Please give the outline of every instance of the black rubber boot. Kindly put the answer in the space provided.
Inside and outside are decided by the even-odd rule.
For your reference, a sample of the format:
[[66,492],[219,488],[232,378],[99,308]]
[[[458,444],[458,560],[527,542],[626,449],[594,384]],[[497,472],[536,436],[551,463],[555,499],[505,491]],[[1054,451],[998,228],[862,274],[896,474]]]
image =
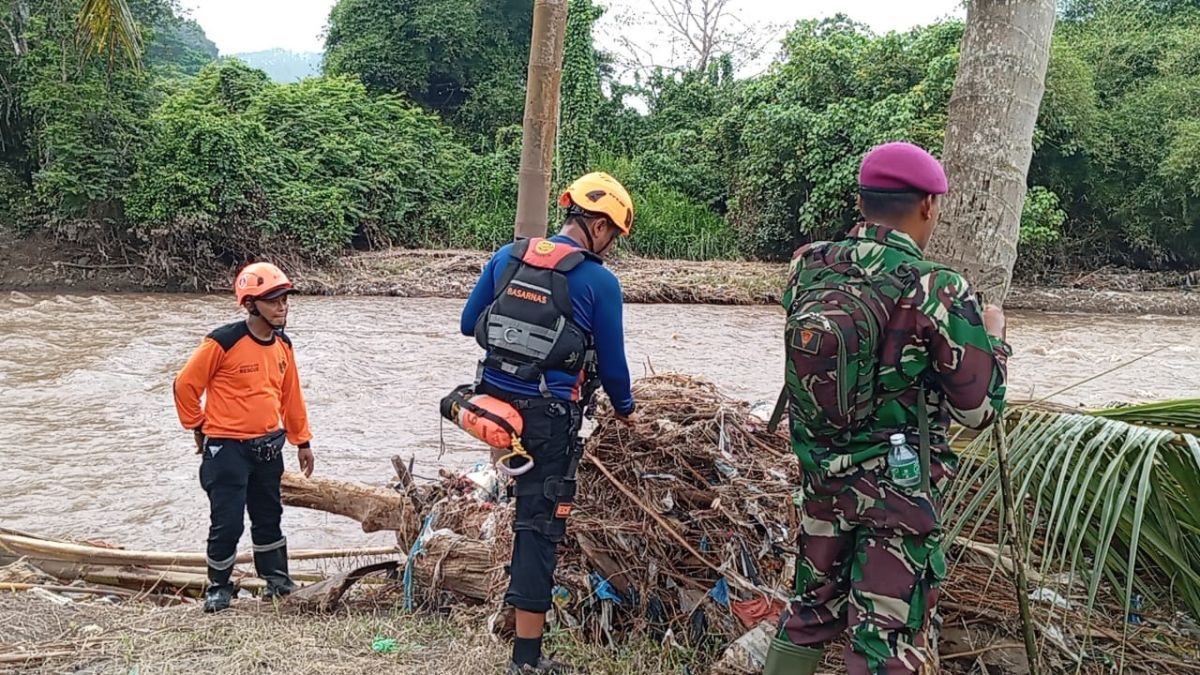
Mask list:
[[212,613],[224,610],[230,607],[234,591],[234,587],[230,580],[232,569],[219,570],[209,567],[208,572],[209,585],[205,592],[204,613]]
[[522,665],[511,661],[505,675],[537,674],[535,675],[557,675],[571,672],[571,668],[567,664],[544,657],[542,657],[536,666]]
[[254,559],[257,575],[268,583],[262,599],[269,600],[286,597],[295,589],[295,585],[288,572],[287,548],[285,544],[281,547],[268,551],[254,553]]

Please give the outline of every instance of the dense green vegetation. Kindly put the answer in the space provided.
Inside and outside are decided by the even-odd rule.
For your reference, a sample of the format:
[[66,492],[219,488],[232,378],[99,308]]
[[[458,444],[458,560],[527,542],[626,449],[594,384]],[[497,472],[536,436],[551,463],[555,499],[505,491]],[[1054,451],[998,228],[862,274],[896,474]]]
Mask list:
[[[0,9],[16,38],[0,47],[0,219],[25,231],[43,230],[105,250],[133,252],[169,275],[184,279],[199,267],[282,251],[321,260],[356,246],[494,246],[511,238],[532,0],[340,0],[331,13],[323,76],[283,85],[236,61],[214,61],[217,51],[193,22],[181,20],[170,0],[132,0],[132,8],[144,34],[143,68],[81,57],[73,23],[80,0],[20,0]],[[783,258],[807,238],[834,236],[854,221],[855,169],[863,151],[879,142],[902,138],[940,149],[964,26],[951,22],[880,36],[844,17],[798,23],[781,43],[778,61],[766,74],[738,79],[726,55],[702,71],[663,72],[623,85],[604,44],[593,44],[591,26],[603,11],[590,0],[570,0],[556,187],[585,170],[607,169],[629,186],[639,206],[632,249],[651,256]],[[1111,263],[1194,266],[1200,258],[1200,113],[1200,2],[1157,0],[1084,0],[1065,3],[1054,44],[1022,227],[1022,262],[1027,269]],[[644,103],[644,115],[629,104],[635,97]]]

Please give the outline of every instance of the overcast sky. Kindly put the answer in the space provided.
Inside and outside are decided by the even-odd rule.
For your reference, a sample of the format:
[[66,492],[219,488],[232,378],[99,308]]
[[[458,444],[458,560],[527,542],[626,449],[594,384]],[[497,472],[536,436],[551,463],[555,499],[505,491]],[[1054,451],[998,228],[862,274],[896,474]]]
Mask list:
[[[263,50],[277,47],[297,51],[319,52],[323,50],[322,33],[335,0],[182,0],[182,4],[198,22],[223,54]],[[767,22],[789,25],[798,19],[828,16],[841,11],[881,32],[904,29],[934,21],[948,15],[961,15],[961,0],[821,0],[733,0],[745,20],[757,22]],[[597,37],[603,40],[621,30],[618,26],[622,18],[648,7],[646,0],[597,0],[611,9],[597,28]],[[630,37],[652,44],[658,31],[642,24]]]

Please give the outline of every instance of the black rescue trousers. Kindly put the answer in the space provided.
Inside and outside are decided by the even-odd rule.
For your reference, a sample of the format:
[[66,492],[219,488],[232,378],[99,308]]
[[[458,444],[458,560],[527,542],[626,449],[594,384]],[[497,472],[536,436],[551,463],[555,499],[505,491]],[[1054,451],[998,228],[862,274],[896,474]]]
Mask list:
[[249,440],[206,438],[200,472],[200,482],[210,501],[210,528],[207,546],[207,561],[210,586],[231,588],[230,577],[236,558],[236,549],[244,528],[244,513],[249,512],[255,564],[258,575],[268,582],[267,595],[283,595],[291,591],[294,585],[288,574],[286,540],[281,531],[282,504],[280,483],[284,467],[282,452],[285,436],[283,430],[261,438]]
[[[521,399],[482,382],[476,392],[500,398],[517,408],[523,419],[522,441],[524,448],[534,459],[534,468],[517,478],[509,494],[516,497],[516,512],[513,525],[515,536],[511,563],[509,567],[510,583],[505,598],[506,603],[518,609],[538,613],[550,611],[557,546],[565,536],[567,520],[575,494],[575,472],[584,447],[579,436],[583,418],[582,409],[576,403],[550,398]],[[511,466],[518,469],[526,460],[514,459]]]

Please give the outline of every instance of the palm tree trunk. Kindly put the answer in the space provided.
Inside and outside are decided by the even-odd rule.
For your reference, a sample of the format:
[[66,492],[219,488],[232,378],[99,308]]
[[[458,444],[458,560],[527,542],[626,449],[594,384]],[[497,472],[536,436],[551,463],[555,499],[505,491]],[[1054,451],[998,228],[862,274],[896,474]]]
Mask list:
[[1041,103],[1056,13],[1055,0],[973,0],[969,5],[966,31],[962,43],[959,68],[950,104],[943,156],[951,189],[945,199],[938,231],[930,245],[929,257],[959,269],[991,302],[1002,303],[1009,287],[1016,257],[1021,215],[1027,190],[1026,179],[1032,156],[1032,138]]
[[535,0],[529,60],[518,190],[518,197],[514,232],[516,237],[542,237],[547,233],[547,215],[552,168],[558,122],[560,90],[567,10],[566,0]]

